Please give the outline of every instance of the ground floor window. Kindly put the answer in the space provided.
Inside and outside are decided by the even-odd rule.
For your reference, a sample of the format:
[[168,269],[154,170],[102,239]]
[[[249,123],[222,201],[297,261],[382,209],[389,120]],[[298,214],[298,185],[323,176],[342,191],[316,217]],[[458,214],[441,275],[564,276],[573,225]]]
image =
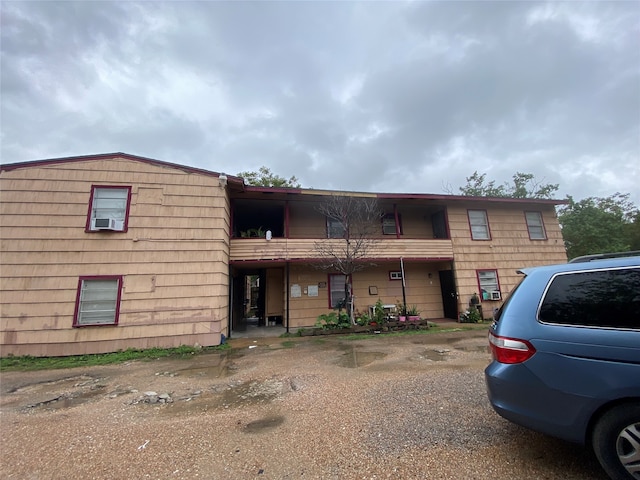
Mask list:
[[329,308],[333,309],[345,306],[345,292],[346,276],[341,274],[329,274]]
[[480,292],[481,300],[500,300],[500,290],[497,270],[478,270],[477,275]]
[[119,314],[120,296],[122,281],[122,276],[99,276],[94,277],[80,277],[78,287],[74,321],[73,326],[117,325]]

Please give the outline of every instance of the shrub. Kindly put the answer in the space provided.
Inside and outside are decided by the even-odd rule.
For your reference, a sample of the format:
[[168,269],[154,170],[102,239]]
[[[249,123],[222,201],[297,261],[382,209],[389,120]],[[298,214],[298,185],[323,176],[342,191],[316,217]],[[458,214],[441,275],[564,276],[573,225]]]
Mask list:
[[461,314],[460,315],[460,323],[482,323],[483,319],[478,309],[474,307],[470,307],[470,308]]
[[319,315],[315,324],[316,327],[326,329],[337,329],[350,328],[351,324],[349,316],[346,312],[336,312],[334,311],[329,313]]

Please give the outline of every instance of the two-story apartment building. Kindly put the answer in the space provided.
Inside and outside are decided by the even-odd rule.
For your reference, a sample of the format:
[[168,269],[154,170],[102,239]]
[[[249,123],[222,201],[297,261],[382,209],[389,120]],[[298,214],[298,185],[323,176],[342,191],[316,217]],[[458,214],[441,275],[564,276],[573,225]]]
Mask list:
[[215,345],[245,327],[247,317],[257,318],[262,324],[280,324],[295,332],[298,328],[312,326],[319,314],[326,313],[344,297],[345,277],[338,272],[316,268],[324,261],[318,244],[344,241],[318,207],[333,195],[375,198],[382,214],[367,257],[368,268],[351,275],[355,309],[365,311],[379,299],[386,305],[403,301],[418,308],[423,319],[457,318],[475,292],[479,294],[487,317],[518,282],[517,268],[566,261],[566,254],[554,207],[563,201],[531,199],[480,198],[448,195],[366,193],[245,186],[242,178],[120,153],[2,165],[0,175],[0,354],[48,356],[106,352],[129,348],[170,347],[186,344]]

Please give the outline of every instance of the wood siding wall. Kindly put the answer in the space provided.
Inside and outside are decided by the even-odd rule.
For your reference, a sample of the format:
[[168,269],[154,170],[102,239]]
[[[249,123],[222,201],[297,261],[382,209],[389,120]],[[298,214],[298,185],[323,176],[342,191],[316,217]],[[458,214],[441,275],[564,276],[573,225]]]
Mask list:
[[[497,270],[502,297],[502,301],[483,301],[483,313],[485,317],[491,317],[493,309],[499,306],[523,277],[515,271],[521,268],[548,264],[563,263],[567,261],[566,251],[554,207],[550,206],[491,206],[486,208],[477,204],[470,204],[447,208],[454,253],[456,282],[459,295],[459,310],[463,311],[468,308],[468,303],[474,292],[479,293],[478,281],[476,272],[480,269]],[[471,240],[467,209],[484,209],[487,213],[492,240]],[[542,213],[547,240],[530,240],[525,219],[525,211],[538,211]]]
[[[308,239],[313,238],[317,239],[326,238],[326,218],[317,211],[320,201],[289,201],[289,233],[291,239]],[[401,238],[408,239],[434,239],[431,215],[437,209],[441,209],[445,207],[427,206],[417,206],[398,203],[397,208],[402,227],[402,233]],[[380,203],[380,211],[384,214],[394,214],[393,203]],[[382,221],[380,221],[379,228],[375,229],[375,238],[382,239],[388,239],[392,236],[382,234]]]
[[[187,344],[216,345],[228,325],[229,202],[216,177],[115,157],[111,160],[61,163],[2,172],[0,192],[2,226],[0,237],[1,270],[0,275],[0,343],[3,354],[49,356],[107,352],[130,348],[171,347]],[[79,276],[124,275],[119,326],[72,328]],[[92,185],[120,185],[133,187],[127,232],[106,232],[84,233]]]
[[[315,246],[318,242],[329,242],[339,246],[345,242],[341,239],[290,239],[274,238],[269,241],[262,238],[256,239],[231,239],[230,260],[234,262],[250,260],[285,260],[315,259],[320,256]],[[434,240],[400,239],[395,238],[384,240],[378,240],[371,245],[368,257],[376,259],[408,257],[406,258],[419,258],[448,259],[453,257],[453,249],[451,240]]]
[[[300,286],[302,293],[301,297],[290,297],[290,327],[295,332],[295,328],[310,327],[314,325],[319,315],[330,312],[328,273],[303,265],[292,265],[290,271],[290,286],[296,285]],[[447,262],[441,263],[405,263],[406,299],[408,306],[416,305],[423,318],[443,318],[443,310],[438,271],[451,268]],[[370,305],[374,305],[379,298],[384,304],[395,304],[402,301],[402,281],[389,279],[389,271],[400,271],[400,264],[395,263],[387,263],[358,272],[353,275],[353,292],[355,296],[355,308],[361,312],[367,312]],[[318,297],[308,295],[308,286],[324,284],[318,291]],[[377,289],[377,294],[370,294],[370,287]]]

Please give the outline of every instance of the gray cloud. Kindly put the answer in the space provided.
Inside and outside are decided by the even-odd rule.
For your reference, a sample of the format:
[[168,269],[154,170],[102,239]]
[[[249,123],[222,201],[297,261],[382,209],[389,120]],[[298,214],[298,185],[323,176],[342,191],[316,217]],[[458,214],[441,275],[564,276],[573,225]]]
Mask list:
[[640,5],[636,2],[348,2],[2,2],[1,63],[2,162],[119,151],[231,173],[268,166],[281,175],[296,175],[306,187],[441,193],[447,184],[455,191],[475,169],[502,183],[518,171],[531,172],[544,181],[561,184],[561,193],[580,198],[628,191],[640,205],[640,48]]

